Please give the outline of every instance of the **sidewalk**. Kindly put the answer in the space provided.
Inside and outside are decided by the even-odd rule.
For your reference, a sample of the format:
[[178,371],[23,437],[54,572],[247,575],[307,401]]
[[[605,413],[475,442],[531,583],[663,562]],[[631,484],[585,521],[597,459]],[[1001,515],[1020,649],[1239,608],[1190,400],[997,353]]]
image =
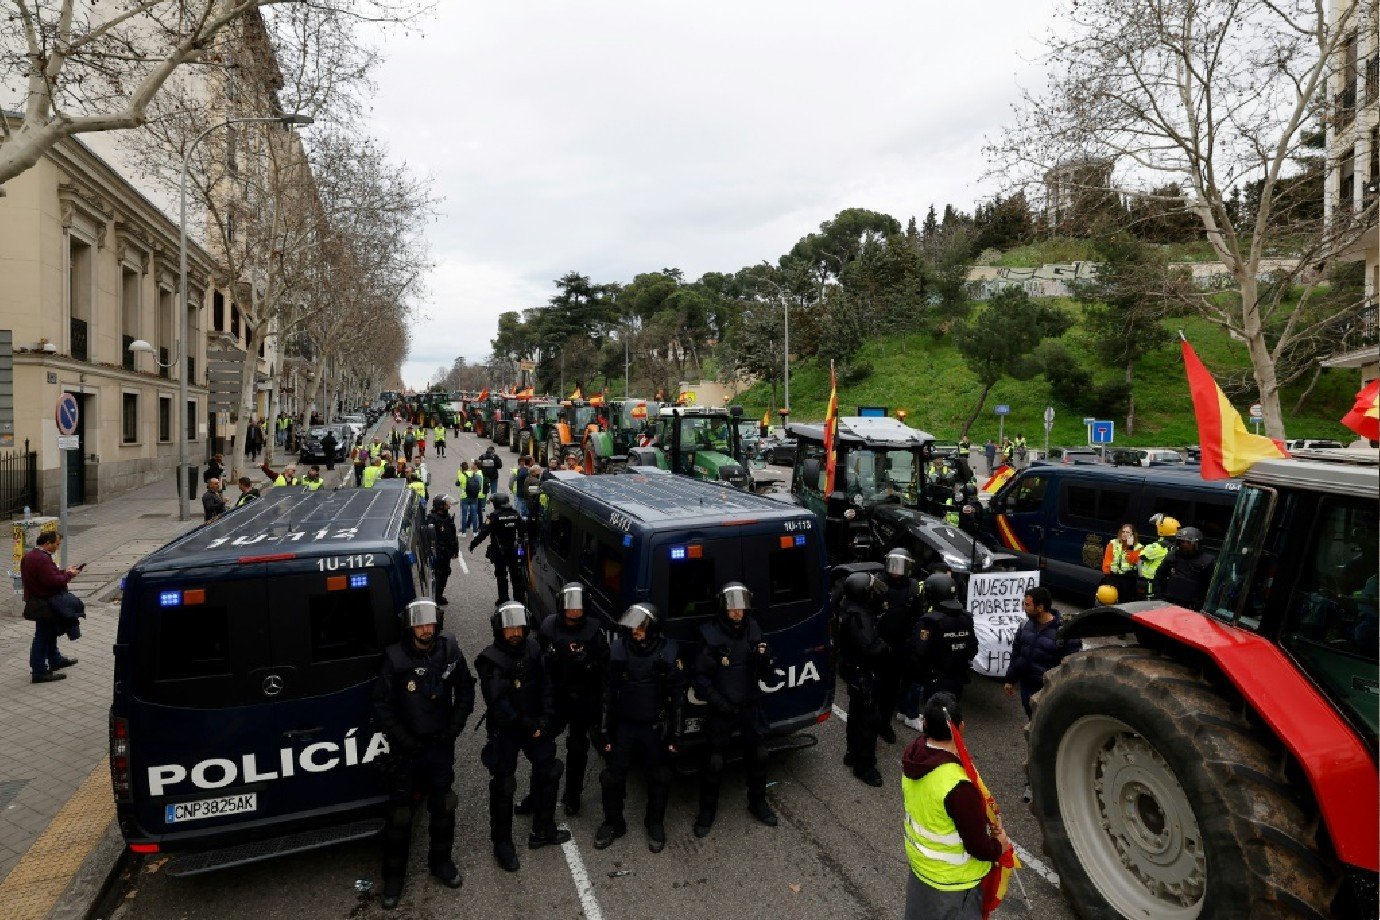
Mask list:
[[87,569],[70,585],[87,603],[80,642],[59,641],[63,653],[80,659],[63,682],[40,685],[31,684],[27,657],[34,626],[22,618],[22,601],[10,590],[0,591],[0,759],[0,903],[6,918],[46,918],[77,875],[88,854],[104,840],[115,815],[106,764],[108,707],[111,700],[114,642],[118,608],[112,601],[124,573],[140,558],[202,521],[200,503],[194,497],[191,520],[179,522],[175,486],[170,478],[102,504],[74,509],[69,515],[68,564],[88,563]]

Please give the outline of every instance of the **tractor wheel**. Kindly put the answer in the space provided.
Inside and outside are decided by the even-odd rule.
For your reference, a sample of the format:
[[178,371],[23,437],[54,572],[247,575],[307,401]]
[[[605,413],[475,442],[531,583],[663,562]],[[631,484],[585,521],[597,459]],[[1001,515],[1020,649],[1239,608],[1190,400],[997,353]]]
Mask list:
[[563,466],[564,457],[562,444],[558,435],[553,432],[547,442],[547,453],[548,463],[550,457],[555,457],[559,465]]
[[1256,733],[1240,706],[1219,694],[1200,672],[1141,647],[1103,647],[1072,656],[1048,674],[1027,731],[1032,809],[1066,896],[1081,917],[1099,920],[1128,918],[1240,920],[1323,920],[1338,890],[1338,874],[1330,869],[1315,840],[1316,810],[1292,794],[1277,745]]
[[520,456],[526,456],[530,451],[532,440],[531,432],[524,430],[519,434],[518,439],[517,451]]

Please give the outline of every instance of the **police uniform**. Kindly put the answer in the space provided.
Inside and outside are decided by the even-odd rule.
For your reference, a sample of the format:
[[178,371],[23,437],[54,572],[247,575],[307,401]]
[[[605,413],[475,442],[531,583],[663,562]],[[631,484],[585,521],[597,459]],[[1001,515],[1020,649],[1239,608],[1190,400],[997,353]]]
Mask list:
[[454,517],[447,507],[449,498],[443,495],[434,505],[428,517],[428,523],[432,524],[435,556],[434,572],[435,576],[436,600],[439,605],[447,603],[444,593],[452,570],[452,560],[458,556],[460,548]]
[[[926,699],[939,692],[947,692],[961,700],[963,686],[968,682],[973,658],[979,650],[972,617],[953,596],[951,587],[947,597],[942,597],[944,592],[936,591],[936,595],[941,597],[919,621],[913,635],[911,650],[917,676],[923,685]],[[936,576],[950,581],[949,576]]]
[[[887,574],[881,581],[880,613],[877,625],[878,633],[888,650],[877,662],[876,702],[881,721],[879,735],[890,744],[896,739],[890,723],[909,684],[910,663],[905,644],[913,634],[925,608],[924,593],[918,582],[908,574],[910,566],[906,565],[905,574]],[[904,553],[908,564],[914,564],[909,554]]]
[[[627,777],[635,761],[641,761],[646,772],[647,802],[644,823],[651,852],[660,852],[665,846],[664,821],[671,779],[667,752],[679,741],[687,680],[676,641],[660,635],[655,608],[649,603],[634,604],[619,622],[626,631],[614,638],[603,689],[600,735],[609,749],[606,766],[600,776],[604,817],[595,839],[596,848],[604,848],[626,832],[624,809]],[[630,633],[637,626],[646,630],[643,642],[634,641]]]
[[497,494],[498,490],[497,486],[498,472],[502,465],[501,460],[491,447],[475,461],[473,465],[478,468],[485,481],[485,493],[492,495]]
[[571,628],[562,611],[548,615],[541,625],[539,641],[543,648],[552,685],[555,710],[560,725],[567,734],[564,795],[562,799],[567,814],[574,815],[579,811],[592,736],[598,727],[605,669],[608,665],[610,650],[599,624],[586,614]]
[[1170,603],[1192,610],[1200,610],[1204,602],[1216,562],[1216,555],[1201,549],[1201,535],[1193,528],[1184,528],[1176,535],[1182,541],[1186,533],[1194,532],[1198,537],[1191,552],[1185,552],[1180,545],[1169,552],[1158,568],[1153,583],[1154,596]]
[[501,605],[493,620],[495,641],[475,660],[479,683],[487,708],[485,717],[488,739],[481,753],[481,761],[491,775],[489,787],[490,833],[496,859],[507,872],[520,868],[512,838],[515,777],[519,755],[526,756],[532,766],[532,830],[528,840],[529,849],[570,839],[567,831],[556,829],[554,818],[557,791],[563,766],[557,757],[552,727],[556,724],[552,687],[538,641],[527,633],[515,644],[502,636],[503,624],[522,625],[528,621],[525,608],[519,603],[511,602]]
[[844,761],[858,778],[871,785],[880,786],[883,780],[876,768],[876,742],[885,718],[878,700],[878,672],[884,659],[891,656],[891,649],[881,637],[873,590],[873,575],[855,572],[845,580],[839,627],[839,673],[849,690],[849,717],[846,724],[846,755]]
[[717,617],[700,628],[701,647],[696,660],[693,681],[698,696],[709,705],[704,727],[709,752],[700,787],[700,805],[694,828],[697,836],[706,836],[715,820],[726,754],[732,745],[739,747],[745,767],[749,810],[763,822],[773,827],[778,822],[765,797],[768,752],[762,739],[759,680],[772,678],[775,667],[769,647],[763,652],[763,634],[752,613],[745,613],[741,621],[733,624],[722,604],[726,591],[738,590],[750,600],[750,595],[743,586],[730,583],[720,590],[721,610]]
[[469,544],[470,552],[491,536],[485,557],[494,565],[499,604],[510,600],[508,581],[512,581],[512,595],[519,601],[525,601],[526,595],[525,548],[525,526],[521,515],[514,509],[506,504],[506,496],[494,495],[495,508]]
[[[383,874],[386,898],[395,906],[405,875],[411,838],[413,795],[425,794],[430,817],[429,869],[447,884],[458,888],[460,876],[451,859],[455,828],[454,745],[474,708],[474,679],[454,637],[438,630],[428,647],[422,649],[411,634],[386,649],[373,694],[373,713],[389,742],[392,763],[389,811],[383,837]],[[411,626],[429,610],[427,622],[435,623],[435,605],[423,599],[408,606]]]

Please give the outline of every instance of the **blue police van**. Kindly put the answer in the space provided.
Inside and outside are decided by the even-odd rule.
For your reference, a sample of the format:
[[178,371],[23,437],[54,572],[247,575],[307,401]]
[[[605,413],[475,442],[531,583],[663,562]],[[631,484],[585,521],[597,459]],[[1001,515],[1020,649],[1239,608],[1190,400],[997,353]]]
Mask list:
[[115,648],[114,691],[110,717],[110,761],[119,828],[133,852],[176,854],[166,872],[187,875],[371,835],[381,828],[387,742],[372,722],[370,695],[383,647],[398,639],[397,612],[430,584],[428,535],[421,503],[399,480],[385,480],[372,490],[316,491],[281,487],[141,559],[125,578]]
[[1205,548],[1216,553],[1229,525],[1239,488],[1239,480],[1204,480],[1197,465],[1154,467],[1048,464],[1036,463],[1016,474],[993,495],[981,522],[985,542],[1019,557],[1018,569],[1041,569],[1043,585],[1085,599],[1090,598],[1104,577],[1101,568],[1104,550],[1124,523],[1135,525],[1142,544],[1158,539],[1151,516],[1162,513],[1203,531]]
[[[699,644],[699,629],[717,613],[717,590],[728,581],[742,581],[753,593],[753,610],[778,663],[774,681],[762,682],[770,747],[778,749],[811,743],[790,735],[828,718],[833,702],[834,678],[830,654],[829,607],[825,543],[815,516],[807,510],[712,482],[648,471],[591,476],[561,471],[542,483],[544,502],[532,537],[530,605],[541,617],[553,612],[559,586],[577,580],[586,587],[585,609],[610,629],[628,605],[650,600],[662,614],[665,634],[677,640],[687,668],[693,663]],[[687,746],[693,746],[702,723],[701,702],[692,696],[683,727]]]

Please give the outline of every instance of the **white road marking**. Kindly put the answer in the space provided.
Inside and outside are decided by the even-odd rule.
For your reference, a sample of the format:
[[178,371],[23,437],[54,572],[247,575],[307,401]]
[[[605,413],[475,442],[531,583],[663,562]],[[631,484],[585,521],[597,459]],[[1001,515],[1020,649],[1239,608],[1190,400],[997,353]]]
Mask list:
[[602,920],[603,915],[595,894],[594,889],[572,832],[572,838],[564,843],[561,847],[580,900],[582,911],[587,920]]
[[[1029,851],[1013,841],[1013,850],[1025,868],[1029,868],[1047,882],[1057,888],[1061,886],[1058,874]],[[841,721],[846,723],[848,719],[847,712],[835,704],[832,708],[832,713]]]
[[467,577],[470,573],[464,557],[464,552],[458,554],[456,558],[459,563],[462,570]]

